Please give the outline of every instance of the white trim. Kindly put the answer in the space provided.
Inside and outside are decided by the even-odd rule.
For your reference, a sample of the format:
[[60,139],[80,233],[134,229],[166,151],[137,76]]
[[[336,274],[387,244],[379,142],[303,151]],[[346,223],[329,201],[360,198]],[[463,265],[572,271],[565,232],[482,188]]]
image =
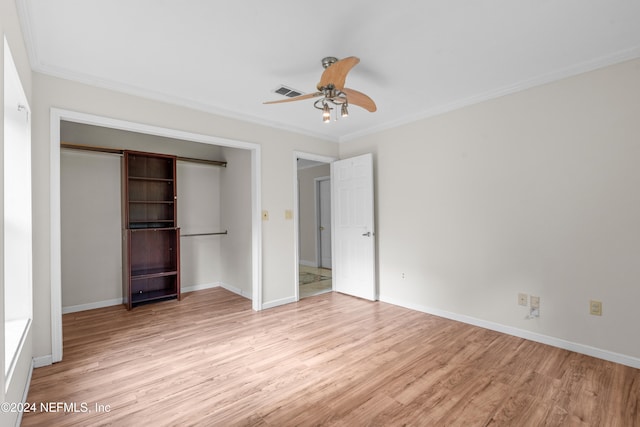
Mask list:
[[296,179],[297,177],[297,160],[298,158],[302,159],[315,161],[323,163],[331,163],[338,160],[336,157],[320,155],[311,153],[298,151],[294,151],[293,156],[294,154],[294,163],[296,171]]
[[230,110],[222,106],[204,103],[174,95],[170,95],[152,90],[92,76],[48,65],[43,65],[38,62],[32,62],[32,68],[34,72],[38,72],[46,75],[76,82],[94,87],[122,93],[172,105],[179,106],[227,118],[294,133],[335,143],[339,142],[340,138],[295,126],[294,122],[282,122],[274,121],[248,114]]
[[418,121],[472,105],[571,77],[640,57],[640,48],[633,48],[553,72],[489,91],[453,101],[443,105],[439,105],[418,114],[414,114],[341,136],[336,137],[297,127],[291,123],[285,123],[267,120],[259,117],[228,110],[223,107],[216,106],[119,83],[93,77],[49,66],[44,66],[37,62],[32,62],[34,71],[44,74],[93,86],[180,106],[186,107],[220,116],[296,133],[336,143],[342,143]]
[[235,294],[239,295],[248,299],[252,299],[250,293],[246,292],[241,289],[231,285],[223,283],[220,283],[220,287],[221,287]]
[[62,314],[66,314],[95,309],[113,306],[119,305],[123,304],[123,298],[118,298],[116,299],[106,300],[89,303],[71,306],[62,306]]
[[[95,309],[119,305],[123,304],[123,298],[116,298],[118,299],[113,299],[94,302],[71,306],[63,306],[62,313],[66,314]],[[221,286],[221,282],[216,282],[212,283],[198,284],[181,288],[181,294],[213,288]]]
[[[300,262],[299,255],[299,195],[298,172],[297,166],[299,157],[301,159],[311,160],[330,164],[337,160],[338,158],[297,151],[293,151],[293,186],[294,204],[293,202],[294,236],[293,244],[294,252],[294,270],[293,285],[294,291],[293,302],[299,301],[299,266]],[[275,302],[269,303],[274,304]]]
[[380,301],[444,318],[457,321],[514,336],[532,341],[575,352],[635,368],[640,369],[640,358],[625,355],[574,342],[517,328],[501,324],[426,306],[393,298],[388,298],[381,295]]
[[50,229],[51,236],[50,249],[51,315],[51,332],[52,362],[62,361],[62,312],[61,289],[61,221],[60,198],[60,121],[62,120],[166,137],[234,148],[251,150],[251,177],[252,223],[252,292],[254,296],[252,306],[254,310],[262,310],[262,267],[261,252],[262,240],[261,203],[260,199],[261,189],[261,153],[259,144],[194,133],[100,116],[52,107],[50,113]]
[[181,286],[181,295],[185,293],[209,289],[221,286],[221,282],[211,282],[213,283],[197,284],[189,286]]
[[33,367],[36,368],[52,365],[53,363],[53,359],[52,355],[44,355],[46,356],[34,357],[33,360]]
[[[331,193],[331,175],[314,178],[314,204],[315,220],[316,254],[316,264],[318,267],[323,266],[322,253],[321,231],[320,228],[322,220],[321,209],[322,205],[321,200],[321,193],[320,188],[321,182],[328,181],[330,192]],[[333,253],[331,253],[331,260],[333,257]],[[331,198],[331,194],[328,196]],[[331,217],[330,219],[329,218],[331,224]]]
[[259,311],[263,309],[262,298],[262,229],[261,181],[262,177],[261,162],[261,147],[256,144],[251,152],[251,168],[253,173],[252,182],[251,198],[252,216],[252,263],[253,267],[252,272],[252,310]]
[[640,48],[634,47],[579,64],[567,67],[563,69],[535,77],[493,90],[450,102],[447,104],[436,106],[428,110],[375,126],[366,129],[341,136],[338,140],[342,143],[425,119],[486,101],[558,81],[620,63],[640,57]]
[[51,309],[51,351],[52,363],[61,361],[63,356],[62,339],[62,295],[61,272],[61,203],[60,196],[61,192],[60,179],[60,125],[61,115],[52,108],[50,123],[50,175],[49,179],[50,185],[50,257]]
[[297,302],[298,300],[297,298],[293,297],[287,297],[289,298],[285,298],[263,303],[262,308],[265,309],[273,308],[278,306],[285,305],[291,303]]
[[28,54],[31,65],[40,63],[39,57],[37,55],[37,48],[36,37],[34,37],[30,18],[31,14],[27,0],[19,0],[15,2],[24,41],[24,44]]

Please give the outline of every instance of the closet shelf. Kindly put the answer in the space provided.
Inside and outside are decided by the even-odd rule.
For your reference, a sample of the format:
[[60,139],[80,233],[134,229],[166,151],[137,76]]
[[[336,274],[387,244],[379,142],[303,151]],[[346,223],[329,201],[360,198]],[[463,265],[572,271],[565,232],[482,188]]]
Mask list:
[[142,270],[131,270],[131,280],[139,280],[160,277],[176,275],[178,274],[177,270],[153,269],[146,269]]
[[144,204],[172,204],[176,201],[172,200],[129,200],[129,203]]
[[177,230],[177,227],[172,227],[173,221],[165,220],[158,220],[150,221],[130,221],[128,229],[133,232],[144,231],[156,231]]
[[131,180],[139,181],[160,182],[165,182],[170,183],[174,181],[173,179],[167,178],[155,178],[149,177],[133,176],[129,176],[128,179]]
[[151,301],[175,298],[178,296],[176,293],[168,293],[162,290],[157,291],[139,292],[131,295],[131,299],[133,304],[137,304],[145,302],[151,302]]

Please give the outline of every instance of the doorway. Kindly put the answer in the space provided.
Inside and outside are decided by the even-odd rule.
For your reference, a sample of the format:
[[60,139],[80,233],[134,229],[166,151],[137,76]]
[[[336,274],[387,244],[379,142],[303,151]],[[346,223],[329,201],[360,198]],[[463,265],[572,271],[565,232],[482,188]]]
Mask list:
[[296,241],[296,300],[329,292],[333,290],[332,272],[332,240],[330,163],[335,159],[303,153],[294,153],[295,171]]

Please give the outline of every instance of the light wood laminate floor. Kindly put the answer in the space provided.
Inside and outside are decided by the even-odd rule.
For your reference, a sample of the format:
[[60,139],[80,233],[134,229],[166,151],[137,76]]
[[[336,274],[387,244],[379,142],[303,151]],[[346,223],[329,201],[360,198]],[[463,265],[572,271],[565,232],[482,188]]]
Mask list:
[[640,426],[640,370],[624,366],[383,303],[370,302],[332,292],[304,299],[300,302],[258,312],[252,311],[250,301],[220,288],[186,294],[181,302],[171,301],[139,307],[129,312],[119,306],[64,315],[64,361],[34,370],[27,402],[58,402],[77,405],[77,412],[25,413],[22,426],[81,426],[102,425],[125,426],[222,426],[245,425],[268,426],[310,425],[521,426]]

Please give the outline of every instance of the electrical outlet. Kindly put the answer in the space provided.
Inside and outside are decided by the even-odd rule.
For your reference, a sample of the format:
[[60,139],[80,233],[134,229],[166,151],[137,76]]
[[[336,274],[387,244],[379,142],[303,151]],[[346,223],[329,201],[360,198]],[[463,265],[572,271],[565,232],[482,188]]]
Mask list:
[[531,296],[530,299],[530,303],[531,307],[535,309],[539,309],[540,307],[540,297],[536,296]]
[[405,272],[401,273],[401,278],[404,279],[405,279],[405,273],[403,273]]
[[519,293],[518,296],[518,304],[522,306],[527,306],[528,304],[528,295],[523,293]]
[[602,302],[594,300],[590,300],[590,313],[591,315],[602,316]]

